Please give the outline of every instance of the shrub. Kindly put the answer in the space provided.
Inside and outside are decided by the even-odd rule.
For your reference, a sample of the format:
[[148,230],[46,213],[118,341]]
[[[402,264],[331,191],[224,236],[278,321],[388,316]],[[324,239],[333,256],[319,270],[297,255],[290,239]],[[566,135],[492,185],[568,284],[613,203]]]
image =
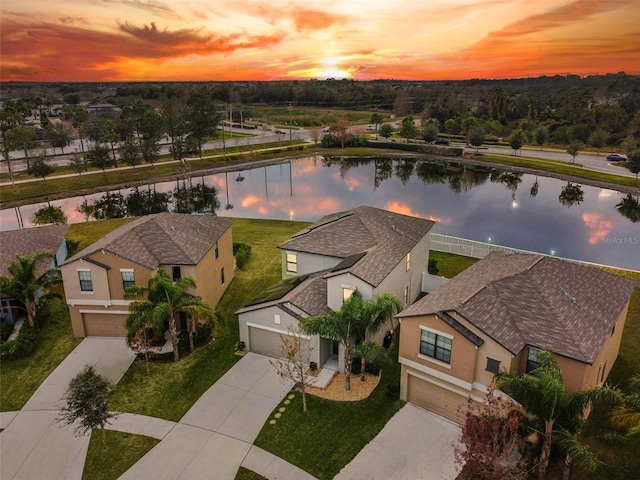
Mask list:
[[439,271],[439,269],[437,265],[438,261],[435,259],[429,259],[428,264],[428,273],[432,275],[437,275]]
[[[366,362],[365,371],[370,374],[374,375],[378,375],[380,372],[380,366],[375,362]],[[361,373],[361,361],[360,357],[354,357],[352,360],[352,366],[351,370],[354,375],[357,375]]]
[[14,325],[6,322],[0,322],[0,342],[4,342],[8,339],[14,328]]
[[37,330],[26,322],[22,326],[16,338],[5,342],[0,345],[0,358],[7,360],[28,356],[34,349],[37,336]]
[[233,253],[236,259],[236,264],[238,269],[243,269],[243,268],[249,260],[251,253],[251,246],[247,244],[243,243],[239,243],[233,242]]
[[211,322],[207,322],[198,325],[194,334],[194,342],[195,346],[199,346],[204,344],[209,341],[212,336],[213,330],[213,326]]

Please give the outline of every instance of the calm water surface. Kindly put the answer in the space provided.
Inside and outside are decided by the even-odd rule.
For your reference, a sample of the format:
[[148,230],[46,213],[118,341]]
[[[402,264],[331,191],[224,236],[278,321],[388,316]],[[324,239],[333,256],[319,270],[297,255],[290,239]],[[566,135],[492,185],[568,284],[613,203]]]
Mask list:
[[[203,183],[218,190],[218,215],[227,216],[315,221],[325,215],[365,204],[405,214],[419,216],[437,221],[434,232],[592,262],[640,270],[640,224],[631,222],[617,211],[616,206],[627,196],[615,191],[585,186],[580,187],[583,196],[578,203],[561,204],[558,197],[568,182],[523,174],[519,177],[490,178],[489,171],[451,165],[447,167],[415,166],[413,161],[353,163],[327,161],[322,157],[306,157],[271,166],[190,179],[192,185]],[[62,206],[69,218],[69,223],[86,221],[87,217],[76,209],[86,199],[90,204],[103,194],[52,201],[53,206]],[[15,208],[1,211],[0,222],[3,229],[18,228],[19,224]],[[155,188],[156,192],[171,192],[178,186],[189,186],[189,181],[173,181],[139,189]],[[45,204],[20,207],[19,212],[25,226],[29,226],[34,212]],[[124,196],[132,190],[120,190]]]

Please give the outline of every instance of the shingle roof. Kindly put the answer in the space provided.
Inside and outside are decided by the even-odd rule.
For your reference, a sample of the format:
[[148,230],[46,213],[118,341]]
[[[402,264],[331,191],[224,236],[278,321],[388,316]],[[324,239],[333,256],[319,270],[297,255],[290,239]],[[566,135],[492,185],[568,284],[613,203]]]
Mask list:
[[400,318],[432,314],[444,311],[454,311],[514,354],[519,353],[527,344],[587,363],[593,363],[635,288],[636,281],[607,272],[602,269],[542,255],[494,253],[470,267],[434,292],[426,296],[399,314]]
[[291,289],[286,291],[283,296],[261,303],[250,303],[236,312],[238,314],[264,308],[271,306],[286,306],[290,303],[311,316],[319,316],[330,312],[331,311],[327,305],[327,281],[324,277],[325,271],[321,271],[307,276],[304,280]]
[[[326,216],[318,222],[293,236],[290,240],[280,245],[281,249],[324,255],[344,259],[361,254],[367,254],[345,267],[345,269],[373,286],[377,286],[406,255],[429,231],[435,225],[432,221],[391,212],[367,206],[362,206],[351,210]],[[334,270],[334,275],[343,272]]]
[[154,270],[160,265],[172,264],[179,265],[196,265],[220,237],[231,226],[232,218],[203,215],[176,214],[165,212],[142,217],[117,229],[83,250],[65,262],[67,264],[101,250],[106,251]]
[[0,275],[7,275],[7,267],[9,263],[16,259],[16,255],[29,256],[41,251],[52,251],[54,255],[64,240],[68,229],[68,225],[49,225],[17,230],[5,231],[0,232]]

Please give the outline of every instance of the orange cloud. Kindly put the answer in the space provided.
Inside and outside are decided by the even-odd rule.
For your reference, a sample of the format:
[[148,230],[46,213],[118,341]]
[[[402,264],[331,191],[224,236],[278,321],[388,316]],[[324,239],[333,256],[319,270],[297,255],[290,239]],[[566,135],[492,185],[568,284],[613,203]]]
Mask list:
[[582,219],[586,226],[589,232],[588,242],[593,245],[601,242],[606,237],[607,237],[613,225],[612,221],[605,219],[601,214],[586,212],[582,214]]
[[245,208],[249,209],[256,205],[260,204],[262,201],[262,199],[256,195],[250,194],[245,197],[241,199],[240,204],[243,208]]

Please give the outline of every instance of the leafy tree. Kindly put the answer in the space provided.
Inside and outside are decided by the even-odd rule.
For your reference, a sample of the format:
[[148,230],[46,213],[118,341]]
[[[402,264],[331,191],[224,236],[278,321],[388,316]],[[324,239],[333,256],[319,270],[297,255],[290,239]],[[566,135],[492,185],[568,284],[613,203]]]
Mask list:
[[22,149],[24,152],[27,168],[28,170],[30,167],[30,162],[29,151],[34,148],[34,143],[36,139],[36,135],[33,129],[25,126],[18,126],[7,133],[6,139],[12,148],[14,147]]
[[[177,321],[180,314],[185,315],[190,325],[197,320],[204,320],[214,322],[220,320],[215,311],[207,304],[197,297],[188,294],[188,291],[196,288],[195,280],[190,277],[182,277],[174,283],[165,271],[159,270],[149,281],[146,287],[134,286],[128,287],[125,291],[126,298],[137,298],[129,305],[130,315],[126,325],[134,325],[137,332],[140,324],[147,323],[153,327],[156,331],[164,328],[164,323],[168,322],[169,330],[173,347],[174,359],[177,363],[180,358],[178,348]],[[194,328],[189,328],[189,342],[191,351],[194,351],[193,334]]]
[[475,127],[470,130],[469,135],[469,142],[472,146],[476,147],[476,151],[478,152],[480,146],[484,143],[485,139],[485,133],[480,127]]
[[217,128],[223,117],[214,101],[212,96],[205,91],[201,90],[191,94],[187,102],[187,111],[186,115],[190,133],[197,141],[199,155],[202,156],[202,145],[207,137],[213,137],[217,136]]
[[640,172],[640,150],[636,150],[631,152],[628,156],[628,160],[624,162],[624,166],[632,173],[636,175],[636,182],[638,179],[638,175]]
[[84,155],[82,156],[76,151],[72,156],[69,163],[71,169],[75,171],[81,177],[82,173],[87,170],[86,164],[86,160],[84,159]]
[[379,125],[381,125],[383,121],[384,120],[382,115],[376,112],[371,115],[370,121],[375,127],[376,137],[376,141],[378,138],[378,129]]
[[490,389],[486,398],[486,403],[482,404],[469,400],[466,407],[465,416],[465,423],[462,430],[459,442],[454,448],[455,463],[472,474],[474,478],[485,480],[521,479],[526,480],[528,476],[528,463],[527,446],[520,432],[525,423],[525,418],[512,401],[496,394],[494,390]]
[[438,128],[435,124],[429,123],[423,129],[422,134],[422,138],[425,142],[430,143],[434,141],[438,138],[439,132]]
[[100,142],[109,144],[111,148],[111,151],[114,164],[114,167],[117,167],[117,159],[115,146],[121,139],[119,134],[116,129],[116,124],[113,120],[107,119],[104,123],[104,132],[99,140]]
[[42,177],[44,181],[46,181],[46,177],[51,174],[55,171],[54,167],[50,165],[46,159],[45,152],[43,151],[35,158],[27,172],[30,175],[38,177]]
[[92,166],[96,168],[101,168],[104,174],[106,168],[110,162],[109,153],[108,148],[99,144],[95,144],[92,148],[89,149],[86,155],[88,163]]
[[524,133],[519,129],[514,131],[509,138],[509,143],[510,147],[514,150],[514,155],[517,155],[517,152],[522,149],[524,142]]
[[590,145],[597,149],[597,154],[599,155],[601,148],[605,146],[609,138],[607,131],[601,128],[598,128],[589,135],[588,142]]
[[394,129],[392,125],[388,123],[384,123],[386,124],[381,125],[379,131],[380,136],[381,136],[386,139],[390,138],[393,135]]
[[534,134],[535,138],[535,143],[540,146],[542,151],[545,142],[547,141],[549,134],[548,135],[548,130],[544,127],[541,126],[536,129]]
[[0,276],[0,291],[4,294],[17,300],[23,305],[26,312],[29,325],[34,326],[37,309],[37,299],[53,295],[49,294],[39,295],[46,289],[62,282],[62,278],[59,270],[54,268],[46,268],[42,273],[38,274],[39,267],[55,258],[55,254],[48,251],[40,251],[31,256],[17,256],[7,267],[8,276]]
[[71,142],[72,134],[69,126],[61,122],[59,122],[54,124],[49,128],[45,130],[45,135],[46,137],[54,148],[60,148],[62,153],[64,154],[64,147],[68,146]]
[[575,162],[575,158],[578,154],[581,149],[582,149],[583,145],[581,142],[577,141],[572,141],[567,148],[567,152],[572,158],[570,163],[574,163]]
[[81,150],[83,154],[85,150],[84,145],[84,140],[87,134],[86,129],[87,122],[89,121],[89,113],[86,109],[82,108],[77,108],[73,113],[72,122],[72,126],[76,129],[78,133],[78,137],[81,143]]
[[61,206],[56,207],[49,205],[46,207],[44,207],[36,211],[33,218],[33,223],[38,225],[55,224],[67,224],[67,218]]
[[403,118],[399,132],[401,137],[406,139],[407,143],[408,143],[410,139],[415,139],[418,135],[418,128],[414,125],[414,121],[413,116],[410,115]]
[[113,388],[110,381],[94,371],[93,367],[86,365],[84,370],[71,380],[68,390],[65,395],[66,403],[61,410],[57,420],[66,425],[76,424],[75,430],[78,435],[83,435],[95,428],[101,428],[103,445],[107,445],[104,428],[111,418],[115,418],[116,414],[109,412],[108,403],[108,398]]
[[4,161],[7,163],[8,173],[12,183],[14,180],[11,164],[11,159],[10,155],[11,149],[11,143],[7,137],[7,132],[20,123],[20,116],[17,110],[12,104],[4,105],[4,108],[0,109],[0,132],[2,136],[2,152]]
[[[538,366],[532,373],[521,376],[500,372],[496,375],[496,386],[519,402],[527,412],[538,418],[543,424],[543,430],[536,433],[542,437],[542,447],[538,463],[538,478],[542,480],[545,476],[549,461],[552,442],[557,431],[555,427],[557,422],[563,421],[564,425],[576,425],[584,416],[585,412],[593,403],[602,401],[615,402],[619,397],[619,391],[607,386],[597,386],[578,392],[571,397],[568,392],[560,369],[551,353],[546,351],[540,351],[537,358]],[[569,446],[565,443],[565,448]]]
[[570,207],[575,204],[580,204],[584,199],[584,193],[580,185],[570,182],[568,182],[566,186],[564,186],[559,196],[559,200],[561,204],[565,206]]
[[141,162],[142,158],[140,152],[139,146],[134,139],[129,137],[125,139],[119,150],[121,160],[126,164],[135,168]]
[[282,344],[281,349],[283,359],[269,360],[281,377],[292,381],[296,389],[301,393],[303,406],[303,412],[307,413],[306,391],[307,387],[312,386],[316,378],[309,374],[310,356],[311,349],[305,347],[301,339],[302,332],[299,328],[287,327],[287,335],[280,335]]
[[638,195],[634,195],[629,193],[616,205],[616,208],[619,213],[630,220],[634,223],[640,222],[640,201]]

